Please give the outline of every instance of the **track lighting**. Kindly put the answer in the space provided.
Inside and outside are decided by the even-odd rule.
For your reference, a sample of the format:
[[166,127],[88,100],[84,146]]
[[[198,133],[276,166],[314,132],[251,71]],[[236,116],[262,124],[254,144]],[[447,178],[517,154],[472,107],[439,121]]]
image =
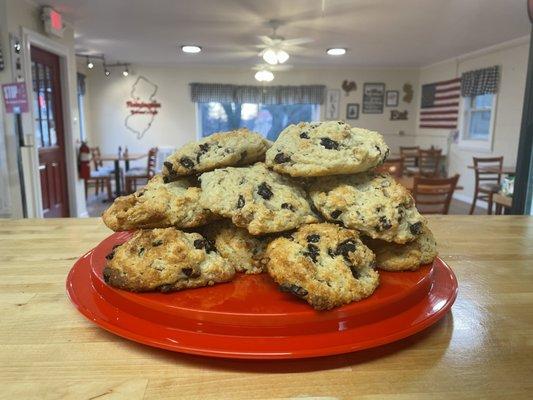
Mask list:
[[92,69],[94,68],[94,64],[90,59],[88,56],[87,59],[86,65],[88,69]]
[[128,66],[126,64],[125,68],[122,73],[124,77],[127,77],[129,74]]

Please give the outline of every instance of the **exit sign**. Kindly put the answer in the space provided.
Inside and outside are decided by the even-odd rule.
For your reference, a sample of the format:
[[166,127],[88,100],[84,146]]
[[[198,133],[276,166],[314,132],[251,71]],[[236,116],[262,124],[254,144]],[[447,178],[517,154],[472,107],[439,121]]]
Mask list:
[[49,34],[58,37],[63,37],[63,26],[62,15],[49,6],[42,7],[42,18],[44,25],[44,31]]

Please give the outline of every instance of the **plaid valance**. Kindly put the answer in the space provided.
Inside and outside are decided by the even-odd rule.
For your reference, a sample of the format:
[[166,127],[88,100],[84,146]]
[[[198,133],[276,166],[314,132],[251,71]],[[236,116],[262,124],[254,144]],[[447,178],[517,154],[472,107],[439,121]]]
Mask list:
[[199,83],[190,83],[191,101],[202,103],[206,102],[237,103],[274,104],[323,104],[325,97],[326,87],[322,85],[284,86],[249,86],[225,84]]
[[499,70],[499,66],[495,66],[487,68],[480,69],[463,73],[461,79],[461,97],[471,97],[486,94],[495,93],[498,91],[499,77],[500,75]]

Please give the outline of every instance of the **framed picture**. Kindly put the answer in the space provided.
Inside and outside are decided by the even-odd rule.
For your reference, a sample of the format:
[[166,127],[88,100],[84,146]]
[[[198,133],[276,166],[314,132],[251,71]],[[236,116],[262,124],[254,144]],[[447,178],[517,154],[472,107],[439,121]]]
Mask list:
[[326,98],[326,105],[325,118],[328,120],[334,120],[339,119],[340,95],[340,89],[331,89],[327,91]]
[[363,101],[362,112],[366,114],[382,114],[384,111],[385,83],[364,83],[363,94]]
[[388,107],[397,107],[399,103],[399,91],[386,91],[386,96],[385,105]]
[[346,120],[355,120],[359,118],[359,104],[355,103],[349,103],[348,105],[347,103],[346,114]]

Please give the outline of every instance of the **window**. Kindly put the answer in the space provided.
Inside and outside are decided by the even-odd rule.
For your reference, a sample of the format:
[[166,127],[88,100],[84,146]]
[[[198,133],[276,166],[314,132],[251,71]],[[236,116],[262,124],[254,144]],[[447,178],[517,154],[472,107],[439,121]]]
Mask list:
[[462,99],[463,110],[462,117],[462,133],[460,139],[460,145],[463,147],[472,148],[480,150],[491,150],[492,146],[492,136],[494,121],[494,115],[496,96],[495,94],[486,94],[470,97],[466,97]]
[[260,133],[270,140],[276,140],[279,134],[287,125],[297,123],[301,121],[315,121],[319,119],[319,106],[312,104],[278,104],[274,105],[245,103],[241,104],[235,103],[228,103],[211,102],[207,103],[198,103],[198,118],[199,136],[204,137],[208,136],[215,132],[232,130],[244,127]]

